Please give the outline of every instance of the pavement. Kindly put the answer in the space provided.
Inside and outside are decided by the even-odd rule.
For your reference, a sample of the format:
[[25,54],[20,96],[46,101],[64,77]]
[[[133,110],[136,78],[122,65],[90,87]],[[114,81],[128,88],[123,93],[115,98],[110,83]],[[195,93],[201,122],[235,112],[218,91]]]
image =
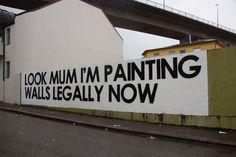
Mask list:
[[7,104],[0,101],[0,110],[3,111],[11,112],[40,118],[45,119],[67,123],[71,123],[77,125],[79,125],[101,129],[105,129],[107,130],[133,134],[142,135],[153,137],[157,137],[172,138],[181,140],[185,140],[197,142],[201,142],[213,144],[229,146],[236,147],[236,130],[227,130],[217,129],[198,127],[192,127],[172,125],[156,124],[141,122],[130,121],[124,120],[105,118],[103,117],[89,116],[76,113],[71,113],[42,108],[27,106]]
[[158,137],[142,136],[130,134],[111,131],[104,129],[99,129],[77,125],[70,123],[57,122],[52,120],[38,118],[21,114],[2,111],[0,109],[0,157],[158,157],[232,157],[236,157],[236,151],[235,147],[195,142]]

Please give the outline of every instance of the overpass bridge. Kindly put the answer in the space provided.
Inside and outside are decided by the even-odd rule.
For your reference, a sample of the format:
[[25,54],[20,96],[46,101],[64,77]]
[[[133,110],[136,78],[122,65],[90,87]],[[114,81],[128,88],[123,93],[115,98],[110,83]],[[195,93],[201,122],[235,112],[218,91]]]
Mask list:
[[[201,39],[217,39],[226,43],[230,45],[236,45],[236,32],[233,30],[214,23],[181,11],[153,2],[149,0],[81,0],[90,4],[103,10],[103,11],[114,26],[126,29],[157,35],[179,40],[182,42],[187,42],[196,40]],[[0,5],[8,6],[25,10],[30,10],[56,1],[58,0],[0,0]]]

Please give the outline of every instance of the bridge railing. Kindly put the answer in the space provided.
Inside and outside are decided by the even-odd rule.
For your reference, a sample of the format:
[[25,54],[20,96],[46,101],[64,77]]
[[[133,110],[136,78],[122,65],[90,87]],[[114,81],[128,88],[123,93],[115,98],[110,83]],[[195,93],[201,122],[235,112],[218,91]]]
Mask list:
[[230,28],[216,23],[202,18],[180,10],[167,6],[157,2],[155,2],[151,0],[133,0],[139,2],[152,6],[168,11],[174,13],[181,15],[188,18],[196,20],[203,23],[208,24],[221,29],[231,32],[236,34],[236,30]]

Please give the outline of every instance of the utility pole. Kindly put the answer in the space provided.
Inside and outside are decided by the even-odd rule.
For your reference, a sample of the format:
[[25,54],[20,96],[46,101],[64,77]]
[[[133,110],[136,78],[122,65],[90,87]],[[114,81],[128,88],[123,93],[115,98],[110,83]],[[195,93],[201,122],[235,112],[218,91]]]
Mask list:
[[216,4],[215,5],[217,9],[217,27],[219,27],[219,4],[218,3]]
[[165,0],[163,0],[163,9],[165,9]]

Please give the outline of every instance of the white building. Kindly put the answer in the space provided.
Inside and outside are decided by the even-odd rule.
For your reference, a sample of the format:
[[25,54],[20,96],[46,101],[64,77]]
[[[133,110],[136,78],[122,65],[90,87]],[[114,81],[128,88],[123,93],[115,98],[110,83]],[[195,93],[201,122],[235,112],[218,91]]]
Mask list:
[[[5,54],[5,95],[0,90],[0,99],[4,96],[7,102],[7,90],[13,91],[19,84],[14,85],[11,83],[15,76],[19,75],[20,72],[35,71],[39,70],[44,71],[48,69],[57,69],[73,67],[84,65],[91,65],[106,62],[119,62],[123,60],[123,40],[102,11],[102,10],[78,0],[63,0],[56,3],[28,12],[17,15],[15,19],[15,24],[5,28],[6,49]],[[0,72],[2,75],[3,63],[2,54],[3,47],[0,43]],[[3,89],[2,76],[1,79],[0,88]],[[10,96],[15,97],[13,93],[11,92]],[[9,89],[7,84],[10,84]]]

